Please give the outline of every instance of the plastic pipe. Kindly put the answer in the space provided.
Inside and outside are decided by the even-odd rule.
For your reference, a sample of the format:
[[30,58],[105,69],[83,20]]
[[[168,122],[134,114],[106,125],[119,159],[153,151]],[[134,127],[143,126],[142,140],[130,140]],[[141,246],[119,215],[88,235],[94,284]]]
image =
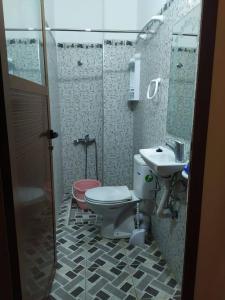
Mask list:
[[170,178],[163,178],[163,183],[165,187],[165,189],[163,193],[162,197],[157,210],[157,216],[162,217],[164,217],[168,214],[163,214],[164,210],[165,203],[166,203],[169,197],[170,193]]

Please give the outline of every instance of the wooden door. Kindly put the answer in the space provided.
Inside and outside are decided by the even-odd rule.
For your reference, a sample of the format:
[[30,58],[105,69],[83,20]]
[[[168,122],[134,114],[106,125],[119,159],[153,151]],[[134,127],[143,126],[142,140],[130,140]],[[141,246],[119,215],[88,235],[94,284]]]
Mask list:
[[[17,249],[19,265],[20,285],[23,300],[38,300],[45,299],[49,293],[55,269],[55,232],[54,205],[52,189],[52,175],[51,156],[52,146],[50,137],[49,118],[49,109],[48,88],[47,84],[39,84],[30,80],[24,79],[15,75],[9,75],[9,70],[7,62],[7,52],[2,1],[0,1],[0,43],[1,67],[3,75],[3,79],[5,95],[4,100],[6,114],[8,135],[13,195],[13,202],[15,221],[17,244]],[[43,66],[46,67],[46,51],[43,51]],[[47,83],[47,71],[42,81]],[[45,39],[43,35],[43,47],[46,48]],[[30,72],[23,73],[23,77],[28,76]],[[41,33],[44,33],[43,28],[43,20],[41,24],[42,29]]]

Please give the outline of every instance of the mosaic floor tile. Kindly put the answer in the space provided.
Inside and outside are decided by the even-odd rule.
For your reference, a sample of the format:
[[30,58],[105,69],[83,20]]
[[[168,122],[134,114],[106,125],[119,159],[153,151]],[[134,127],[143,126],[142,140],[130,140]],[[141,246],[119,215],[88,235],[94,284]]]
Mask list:
[[89,224],[95,224],[95,225],[103,223],[102,222],[102,216],[99,216],[89,209],[81,210],[78,206],[75,199],[72,199],[70,212],[69,219],[69,225],[78,224],[82,225]]
[[122,299],[131,300],[152,299],[159,300],[180,299],[180,289],[161,254],[155,241],[150,239],[149,244],[142,247],[129,246],[128,240],[109,240],[101,237],[99,228],[96,224],[76,223],[73,221],[70,225],[71,198],[69,197],[64,202],[62,206],[61,215],[57,227],[57,269],[50,299],[63,300],[70,300],[74,299],[83,300],[113,300]]

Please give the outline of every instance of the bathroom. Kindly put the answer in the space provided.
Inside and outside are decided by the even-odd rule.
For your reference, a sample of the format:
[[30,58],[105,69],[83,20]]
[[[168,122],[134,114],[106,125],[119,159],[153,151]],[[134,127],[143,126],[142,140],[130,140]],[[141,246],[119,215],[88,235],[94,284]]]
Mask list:
[[[135,299],[181,299],[187,215],[188,170],[194,113],[201,14],[201,0],[195,0],[80,0],[63,2],[59,0],[28,3],[12,0],[3,2],[5,20],[9,74],[43,85],[47,84],[49,92],[48,112],[50,116],[52,157],[56,244],[56,271],[49,299]],[[31,272],[31,279],[25,290],[26,299],[40,299],[35,285],[44,283],[45,276],[38,277]],[[13,16],[10,9],[14,4],[22,14],[27,13],[23,21]],[[41,256],[36,253],[41,265],[35,267],[42,273],[44,268]],[[40,15],[46,28],[42,38]],[[82,185],[95,184],[88,191]],[[156,159],[152,161],[151,155],[155,155]]]

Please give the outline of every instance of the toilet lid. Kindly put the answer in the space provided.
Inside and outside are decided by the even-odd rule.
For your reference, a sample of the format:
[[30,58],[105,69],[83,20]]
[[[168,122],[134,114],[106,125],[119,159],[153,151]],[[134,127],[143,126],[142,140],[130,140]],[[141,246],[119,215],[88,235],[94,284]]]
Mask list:
[[112,187],[101,187],[95,188],[88,190],[85,194],[86,199],[91,201],[94,202],[108,203],[113,202],[124,202],[132,199],[132,196],[127,186],[116,186]]

